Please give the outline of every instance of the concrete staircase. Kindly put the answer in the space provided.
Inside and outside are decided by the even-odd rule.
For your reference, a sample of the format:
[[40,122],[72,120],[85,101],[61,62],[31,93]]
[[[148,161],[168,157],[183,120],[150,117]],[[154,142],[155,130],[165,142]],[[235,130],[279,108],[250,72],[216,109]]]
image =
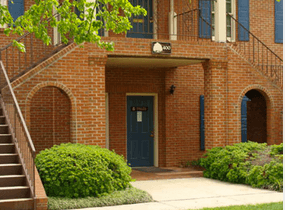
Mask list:
[[19,156],[11,135],[9,127],[7,123],[6,118],[3,114],[3,110],[0,106],[0,210],[27,210],[34,209],[34,202],[31,196],[31,191],[25,176]]

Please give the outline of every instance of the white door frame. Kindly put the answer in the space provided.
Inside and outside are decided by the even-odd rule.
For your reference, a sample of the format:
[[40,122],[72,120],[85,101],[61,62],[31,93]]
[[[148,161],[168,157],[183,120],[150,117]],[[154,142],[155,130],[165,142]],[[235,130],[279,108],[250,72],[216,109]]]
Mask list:
[[[158,141],[158,132],[159,134],[158,127],[158,94],[156,93],[126,93],[126,105],[127,103],[127,97],[130,96],[153,96],[154,98],[153,104],[154,106],[153,112],[154,126],[154,166],[157,167],[158,167],[159,158],[158,157],[158,146],[159,148]],[[126,142],[127,140],[127,104],[126,106]],[[126,147],[126,152],[127,150],[127,145]]]

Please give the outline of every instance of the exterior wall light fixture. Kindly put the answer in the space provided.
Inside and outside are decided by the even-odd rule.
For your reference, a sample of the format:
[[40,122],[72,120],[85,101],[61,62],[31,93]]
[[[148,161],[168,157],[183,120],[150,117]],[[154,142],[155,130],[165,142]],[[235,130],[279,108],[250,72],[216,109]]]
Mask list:
[[176,86],[172,85],[170,88],[170,92],[173,96],[173,94],[175,90]]

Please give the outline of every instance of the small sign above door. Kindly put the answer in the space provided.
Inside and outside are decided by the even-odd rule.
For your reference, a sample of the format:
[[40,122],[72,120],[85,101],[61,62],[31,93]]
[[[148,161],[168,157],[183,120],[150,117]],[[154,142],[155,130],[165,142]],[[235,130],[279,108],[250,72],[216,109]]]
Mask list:
[[152,42],[152,53],[155,54],[171,54],[172,46],[171,48],[171,43],[159,42]]
[[131,107],[131,111],[147,111],[148,109],[148,107]]

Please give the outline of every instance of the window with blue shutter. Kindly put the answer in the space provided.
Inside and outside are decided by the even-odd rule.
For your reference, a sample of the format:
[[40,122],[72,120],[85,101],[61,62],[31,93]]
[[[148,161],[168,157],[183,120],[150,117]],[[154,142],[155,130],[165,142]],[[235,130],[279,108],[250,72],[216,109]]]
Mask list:
[[200,148],[201,150],[205,150],[205,132],[204,117],[204,95],[200,95]]
[[280,0],[280,2],[278,2],[275,0],[275,42],[278,43],[283,43],[283,0]]
[[211,35],[211,1],[209,0],[199,0],[199,8],[200,12],[199,23],[199,37],[202,38],[212,38]]
[[[98,31],[98,35],[100,36],[104,36],[104,28],[102,28]],[[104,4],[100,3],[99,8],[95,9],[97,10],[96,12],[97,14],[100,10],[105,11],[103,9],[103,5]],[[104,21],[102,17],[97,16],[96,19],[97,20],[101,20],[104,26]]]
[[24,13],[24,0],[13,0],[13,4],[11,1],[8,1],[8,8],[11,15],[14,21],[20,16],[22,16]]
[[242,100],[241,107],[241,141],[243,142],[247,142],[247,102],[251,100],[246,96],[244,96]]
[[[249,0],[238,0],[238,20],[248,31],[249,29]],[[238,26],[238,37],[240,41],[249,41],[249,33],[243,28],[244,27]]]
[[75,11],[74,11],[77,16],[80,20],[84,20],[79,16],[84,12],[82,11],[80,11],[77,7],[75,7]]

